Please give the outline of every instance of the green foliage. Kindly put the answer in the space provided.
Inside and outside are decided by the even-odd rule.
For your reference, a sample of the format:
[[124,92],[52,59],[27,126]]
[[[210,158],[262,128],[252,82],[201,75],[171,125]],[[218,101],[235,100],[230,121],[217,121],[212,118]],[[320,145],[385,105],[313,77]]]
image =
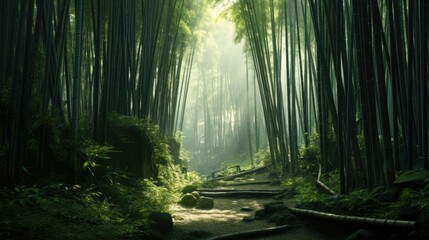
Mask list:
[[[12,189],[0,189],[0,239],[120,239],[143,234],[149,227],[148,216],[152,211],[169,212],[169,205],[178,201],[179,197],[179,189],[188,184],[200,185],[203,180],[194,172],[188,173],[187,180],[180,170],[178,166],[171,165],[160,167],[158,180],[138,178],[129,172],[112,171],[108,169],[107,176],[110,182],[102,187],[104,196],[94,185],[85,186],[75,185],[71,187],[58,183],[45,186],[19,186]],[[90,156],[106,157],[111,148],[94,147],[88,152]]]
[[266,149],[262,149],[255,153],[255,167],[258,167],[266,165],[271,163],[271,157],[269,149],[268,148]]
[[135,116],[123,116],[116,113],[112,113],[109,117],[109,142],[119,141],[125,143],[130,142],[142,144],[141,148],[142,147],[150,147],[153,151],[153,158],[157,163],[161,163],[165,164],[172,161],[172,158],[168,147],[168,143],[166,139],[162,137],[160,131],[159,126],[154,124],[150,119],[146,118],[139,118]]
[[45,187],[33,186],[20,186],[13,189],[3,189],[0,193],[2,197],[0,201],[0,207],[2,210],[0,213],[0,238],[5,239],[93,239],[118,238],[136,231],[137,227],[136,222],[128,220],[116,209],[110,205],[104,200],[100,200],[101,193],[97,191],[92,187],[83,188],[78,185],[73,186],[69,188],[61,184],[53,184]]
[[151,211],[168,211],[168,205],[175,201],[174,192],[170,191],[167,186],[162,186],[151,180],[140,178],[135,178],[135,176],[129,173],[116,171],[108,174],[111,180],[111,184],[106,187],[106,191],[110,201],[118,208],[119,208],[122,214],[128,218],[138,221],[140,226],[147,227],[148,223],[146,220]]
[[[301,208],[311,209],[324,212],[339,214],[370,217],[392,219],[417,220],[419,212],[425,211],[429,210],[429,183],[423,189],[417,189],[405,188],[401,190],[399,198],[395,202],[381,201],[380,194],[394,190],[381,187],[372,191],[365,189],[358,189],[346,195],[330,196],[319,191],[314,183],[315,180],[303,177],[295,177],[284,180],[282,184],[289,199]],[[330,186],[335,186],[338,181],[338,172],[332,172],[326,176],[324,183]]]
[[83,165],[84,168],[90,167],[94,167],[98,165],[96,162],[97,159],[101,159],[106,160],[111,159],[110,153],[115,152],[114,147],[113,147],[109,145],[100,145],[93,141],[88,140],[84,142],[83,147],[81,150],[83,154],[86,158]]
[[309,144],[309,145],[306,149],[305,144],[302,144],[299,149],[299,155],[304,158],[320,158],[320,138],[318,132],[317,133],[314,129],[311,133],[306,133],[306,135],[308,136]]
[[327,195],[319,192],[316,188],[315,181],[308,179],[304,177],[300,176],[301,177],[297,177],[289,178],[284,180],[281,185],[286,189],[289,196],[294,198],[292,199],[298,204],[304,204],[318,202],[323,200],[327,198]]
[[318,168],[318,158],[319,160],[321,156],[320,147],[320,138],[318,133],[314,129],[311,133],[307,133],[309,145],[306,148],[305,144],[301,144],[299,148],[299,156],[304,159],[299,163],[300,165],[300,169],[307,171],[314,172],[316,172]]
[[381,202],[376,199],[372,194],[365,189],[359,189],[361,190],[356,190],[347,195],[341,195],[327,201],[325,206],[326,210],[333,209],[331,210],[338,214],[342,214],[358,216],[367,216],[372,217],[378,214],[377,211],[381,206]]
[[335,170],[322,175],[321,177],[321,181],[335,192],[337,193],[340,192],[340,177],[338,169]]
[[419,211],[429,211],[429,183],[425,188],[421,189],[404,188],[401,192],[399,199],[395,202],[390,205],[387,214],[391,216],[396,216],[401,214],[404,209],[413,209]]

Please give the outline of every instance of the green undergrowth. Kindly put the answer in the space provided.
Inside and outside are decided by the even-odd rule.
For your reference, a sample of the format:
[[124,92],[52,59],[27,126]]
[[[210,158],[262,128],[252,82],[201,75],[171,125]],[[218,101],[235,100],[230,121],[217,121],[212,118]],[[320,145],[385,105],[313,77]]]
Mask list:
[[101,239],[105,237],[118,238],[136,231],[140,222],[131,221],[131,219],[127,219],[126,215],[103,199],[101,193],[92,186],[83,187],[79,185],[68,187],[61,184],[52,184],[44,187],[35,185],[31,186],[20,186],[13,189],[2,189],[0,204],[1,211],[0,234],[0,239]]
[[[300,176],[300,177],[289,178],[283,181],[282,185],[285,189],[286,196],[296,207],[300,208],[345,215],[392,219],[397,219],[414,221],[418,220],[419,214],[424,211],[425,212],[429,210],[429,184],[422,188],[394,187],[386,190],[383,186],[370,191],[366,189],[356,189],[348,194],[331,196],[315,184],[315,179]],[[331,180],[332,184],[336,180]]]
[[173,165],[160,167],[159,179],[155,180],[137,178],[128,172],[113,171],[107,174],[109,181],[99,186],[92,184],[67,186],[61,183],[54,183],[43,186],[36,185],[26,186],[17,186],[13,188],[4,188],[0,190],[0,239],[116,239],[129,238],[135,236],[143,236],[148,229],[148,214],[153,211],[168,212],[170,203],[177,202],[179,195],[178,190],[188,184],[199,184],[202,180],[194,173],[188,173],[187,179],[180,173],[178,167]]

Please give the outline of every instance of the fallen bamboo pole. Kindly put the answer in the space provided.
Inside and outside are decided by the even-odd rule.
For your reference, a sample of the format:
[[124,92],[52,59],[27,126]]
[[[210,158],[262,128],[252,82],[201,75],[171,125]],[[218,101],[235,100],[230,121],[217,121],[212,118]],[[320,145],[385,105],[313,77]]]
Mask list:
[[271,164],[269,164],[258,168],[256,168],[249,170],[245,171],[235,174],[227,176],[219,177],[212,179],[212,181],[225,179],[238,177],[241,176],[254,173],[260,171],[261,171],[271,166]]
[[295,214],[300,215],[311,217],[346,223],[363,224],[386,227],[414,229],[415,230],[419,229],[421,225],[419,222],[414,221],[394,220],[375,218],[360,217],[354,216],[340,215],[329,213],[322,212],[311,210],[295,208],[290,208],[290,211]]
[[292,227],[288,225],[284,225],[284,226],[273,227],[260,229],[242,232],[233,233],[214,237],[207,239],[208,240],[220,240],[241,239],[247,239],[251,237],[254,238],[259,236],[264,237],[268,234],[274,234],[282,232],[291,228]]

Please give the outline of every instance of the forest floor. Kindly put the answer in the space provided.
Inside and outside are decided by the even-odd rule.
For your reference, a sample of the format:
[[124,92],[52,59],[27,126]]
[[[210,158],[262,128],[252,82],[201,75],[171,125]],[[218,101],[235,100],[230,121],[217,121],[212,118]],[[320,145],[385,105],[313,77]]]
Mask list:
[[[264,228],[275,227],[275,223],[271,223],[264,219],[249,221],[251,222],[243,222],[243,217],[254,217],[255,211],[263,208],[264,204],[274,201],[272,198],[245,198],[230,197],[226,198],[214,198],[214,208],[210,210],[205,210],[193,208],[187,208],[177,204],[172,205],[171,207],[174,224],[174,229],[172,235],[167,239],[174,240],[189,240],[206,239],[213,237],[232,233],[255,230]],[[316,230],[317,224],[311,223],[302,219],[297,218],[291,222],[292,228],[281,233],[255,238],[245,238],[249,239],[286,240],[288,239],[305,240],[316,240],[343,239],[345,236],[330,236],[320,231],[320,227]],[[226,188],[237,190],[281,190],[281,186],[266,184],[251,184],[249,185],[231,186]],[[261,174],[254,174],[239,178],[239,182],[251,182],[270,181],[269,173],[263,173]],[[291,208],[294,204],[286,199],[282,199]],[[242,211],[242,207],[250,207],[253,211]]]

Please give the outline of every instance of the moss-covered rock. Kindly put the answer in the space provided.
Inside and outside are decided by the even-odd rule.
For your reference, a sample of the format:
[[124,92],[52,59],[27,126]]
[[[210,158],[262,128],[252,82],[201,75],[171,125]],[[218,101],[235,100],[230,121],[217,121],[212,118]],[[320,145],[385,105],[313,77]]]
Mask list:
[[189,193],[188,193],[184,195],[179,202],[182,206],[191,207],[197,206],[196,205],[198,200],[193,195]]
[[286,209],[288,209],[287,208],[283,201],[274,201],[266,204],[264,204],[264,208],[266,213],[269,214],[282,211]]
[[425,185],[425,180],[426,182],[429,178],[429,170],[417,169],[415,170],[405,171],[398,176],[394,182],[395,186],[406,187],[414,188],[419,187],[424,187]]
[[271,202],[264,205],[264,209],[257,210],[255,213],[255,218],[258,219],[265,218],[270,222],[276,223],[276,225],[285,225],[287,224],[295,217],[290,211],[284,203],[285,202],[279,201],[273,201],[275,202]]
[[197,186],[193,185],[186,185],[182,190],[181,192],[184,194],[191,193],[197,190]]

